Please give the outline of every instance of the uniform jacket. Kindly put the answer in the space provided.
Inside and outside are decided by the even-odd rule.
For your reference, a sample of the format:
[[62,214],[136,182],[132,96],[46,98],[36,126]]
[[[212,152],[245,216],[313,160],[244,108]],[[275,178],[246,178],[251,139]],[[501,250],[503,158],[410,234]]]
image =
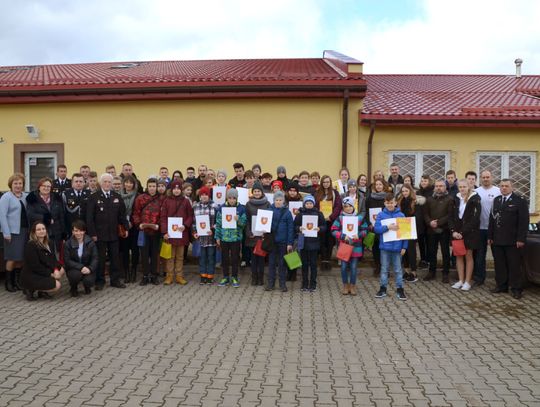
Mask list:
[[79,243],[75,237],[72,237],[65,242],[64,249],[64,259],[66,271],[75,269],[79,271],[84,267],[88,267],[91,272],[95,272],[98,266],[98,260],[99,260],[97,247],[94,241],[87,235],[85,235],[83,243],[83,249],[82,256],[79,258],[78,251]]
[[71,187],[71,180],[67,178],[65,179],[63,185],[61,182],[57,177],[53,182],[52,188],[52,192],[61,196],[65,190],[72,188]]
[[171,238],[167,241],[175,246],[185,246],[189,245],[190,239],[190,229],[194,220],[193,209],[189,200],[181,195],[177,197],[173,195],[171,195],[164,200],[161,206],[161,212],[160,216],[161,230],[161,234],[167,234],[168,230],[168,217],[179,217],[183,218],[183,224],[185,228],[181,238]]
[[110,190],[110,196],[107,200],[103,191],[99,190],[91,195],[87,200],[86,215],[88,235],[92,237],[96,236],[99,241],[115,241],[119,239],[118,234],[118,225],[122,224],[126,229],[130,229],[125,214],[125,206],[123,200],[119,194]]
[[71,227],[72,223],[76,220],[82,220],[86,221],[86,203],[88,198],[91,194],[89,190],[85,188],[80,193],[80,197],[74,189],[70,188],[63,193],[62,197],[66,215],[65,219],[66,219],[65,225],[67,234],[71,234]]
[[45,225],[50,238],[61,238],[65,231],[65,219],[63,203],[60,195],[50,193],[50,207],[45,203],[37,191],[34,191],[29,193],[26,199],[27,203],[26,207],[29,225],[31,227],[35,221],[42,221]]
[[527,203],[524,198],[512,192],[507,202],[503,203],[503,197],[502,195],[495,198],[490,216],[488,232],[488,239],[493,240],[493,244],[499,246],[508,246],[515,245],[517,241],[526,243],[529,220],[529,212]]

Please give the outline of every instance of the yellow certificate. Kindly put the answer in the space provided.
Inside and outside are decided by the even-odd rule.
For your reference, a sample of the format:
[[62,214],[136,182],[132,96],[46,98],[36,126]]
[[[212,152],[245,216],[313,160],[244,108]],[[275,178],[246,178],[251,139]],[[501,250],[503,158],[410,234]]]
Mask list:
[[333,202],[331,201],[327,201],[323,200],[319,202],[320,210],[322,213],[325,219],[329,218],[332,213],[333,209]]

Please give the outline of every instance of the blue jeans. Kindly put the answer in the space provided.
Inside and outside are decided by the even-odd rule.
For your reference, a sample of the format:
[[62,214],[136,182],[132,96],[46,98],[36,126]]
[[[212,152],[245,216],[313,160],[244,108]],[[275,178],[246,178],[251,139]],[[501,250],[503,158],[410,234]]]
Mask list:
[[202,247],[201,245],[200,249],[199,268],[201,275],[205,275],[209,278],[212,278],[215,273],[216,248],[215,246]]
[[[355,285],[357,277],[357,266],[359,258],[357,257],[351,257],[348,262],[342,261],[341,264],[341,272],[342,280],[343,284],[349,284]],[[348,269],[350,272],[350,279],[349,276]]]
[[283,258],[287,251],[287,243],[277,243],[276,241],[274,248],[269,254],[269,258],[268,287],[274,287],[276,278],[276,269],[279,269],[279,287],[286,287],[286,279],[287,267]]
[[487,249],[488,231],[484,229],[480,229],[480,245],[476,252],[473,276],[473,280],[477,282],[484,283],[486,276],[486,261]]
[[403,273],[401,265],[401,257],[402,257],[400,252],[394,252],[383,250],[381,250],[381,264],[380,285],[383,287],[387,287],[388,283],[389,266],[392,265],[395,274],[396,284],[396,288],[403,288]]

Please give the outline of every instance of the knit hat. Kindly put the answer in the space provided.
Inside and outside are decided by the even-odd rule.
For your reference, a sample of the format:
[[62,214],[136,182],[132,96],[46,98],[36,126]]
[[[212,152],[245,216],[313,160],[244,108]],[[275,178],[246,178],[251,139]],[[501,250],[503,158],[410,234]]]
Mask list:
[[281,191],[282,189],[283,191],[283,184],[282,182],[278,180],[274,180],[271,185],[272,189],[273,189],[275,185],[278,185]]
[[350,179],[347,183],[347,187],[349,188],[353,187],[357,187],[357,183],[354,179]]
[[283,192],[282,191],[278,191],[274,193],[274,202],[277,199],[281,199],[285,200],[285,196]]
[[252,194],[255,190],[259,190],[264,193],[264,191],[262,185],[259,181],[256,181],[253,186],[252,189]]
[[281,165],[277,167],[277,174],[281,173],[285,173],[286,175],[286,168],[282,165]]
[[226,198],[238,198],[238,192],[235,188],[231,188],[227,190],[226,194]]
[[315,197],[314,199],[313,195],[310,194],[306,195],[303,199],[303,203],[305,206],[305,203],[309,201],[313,203],[314,205],[315,203]]
[[198,191],[198,195],[200,196],[205,195],[210,196],[210,188],[206,187],[208,186],[202,186]]
[[219,176],[219,174],[223,174],[226,180],[227,176],[227,172],[223,169],[219,169],[217,172],[216,176]]
[[355,207],[354,206],[355,202],[354,198],[350,197],[347,197],[342,200],[343,205],[347,205]]
[[176,187],[181,189],[182,187],[182,181],[178,180],[174,180],[168,185],[170,185],[170,189],[172,189],[176,188]]
[[291,191],[289,190],[293,189],[295,190],[298,191],[298,187],[299,188],[297,183],[296,182],[292,182],[288,185],[287,190],[287,191]]

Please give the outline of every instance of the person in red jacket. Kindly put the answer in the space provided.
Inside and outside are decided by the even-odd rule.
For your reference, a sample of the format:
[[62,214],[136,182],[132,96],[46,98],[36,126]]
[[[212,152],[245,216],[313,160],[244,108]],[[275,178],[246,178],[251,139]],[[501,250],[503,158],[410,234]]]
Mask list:
[[342,210],[342,201],[339,194],[332,186],[332,180],[328,175],[324,175],[321,180],[320,184],[315,192],[316,208],[322,212],[326,222],[326,230],[324,234],[321,234],[321,270],[331,270],[331,256],[335,241],[331,231],[331,226]]
[[[183,274],[184,249],[189,243],[189,229],[192,225],[194,217],[193,210],[189,199],[185,198],[182,193],[182,183],[178,181],[174,181],[170,183],[171,189],[171,195],[166,198],[161,207],[161,215],[160,219],[161,225],[161,232],[165,241],[172,245],[171,258],[166,260],[166,276],[164,284],[169,285],[173,283],[175,277],[178,284],[183,285],[187,284]],[[182,225],[179,230],[183,232],[181,238],[170,238],[168,231],[168,219],[171,217],[177,217],[182,218]]]
[[[141,238],[138,245],[141,246],[141,252],[143,267],[143,278],[140,283],[141,287],[150,283],[155,285],[159,285],[158,272],[157,270],[160,245],[160,236],[159,232],[161,205],[160,196],[157,191],[157,178],[151,178],[147,180],[145,192],[136,198],[132,215],[134,225],[139,231]],[[144,240],[144,244],[141,244],[141,240]]]

